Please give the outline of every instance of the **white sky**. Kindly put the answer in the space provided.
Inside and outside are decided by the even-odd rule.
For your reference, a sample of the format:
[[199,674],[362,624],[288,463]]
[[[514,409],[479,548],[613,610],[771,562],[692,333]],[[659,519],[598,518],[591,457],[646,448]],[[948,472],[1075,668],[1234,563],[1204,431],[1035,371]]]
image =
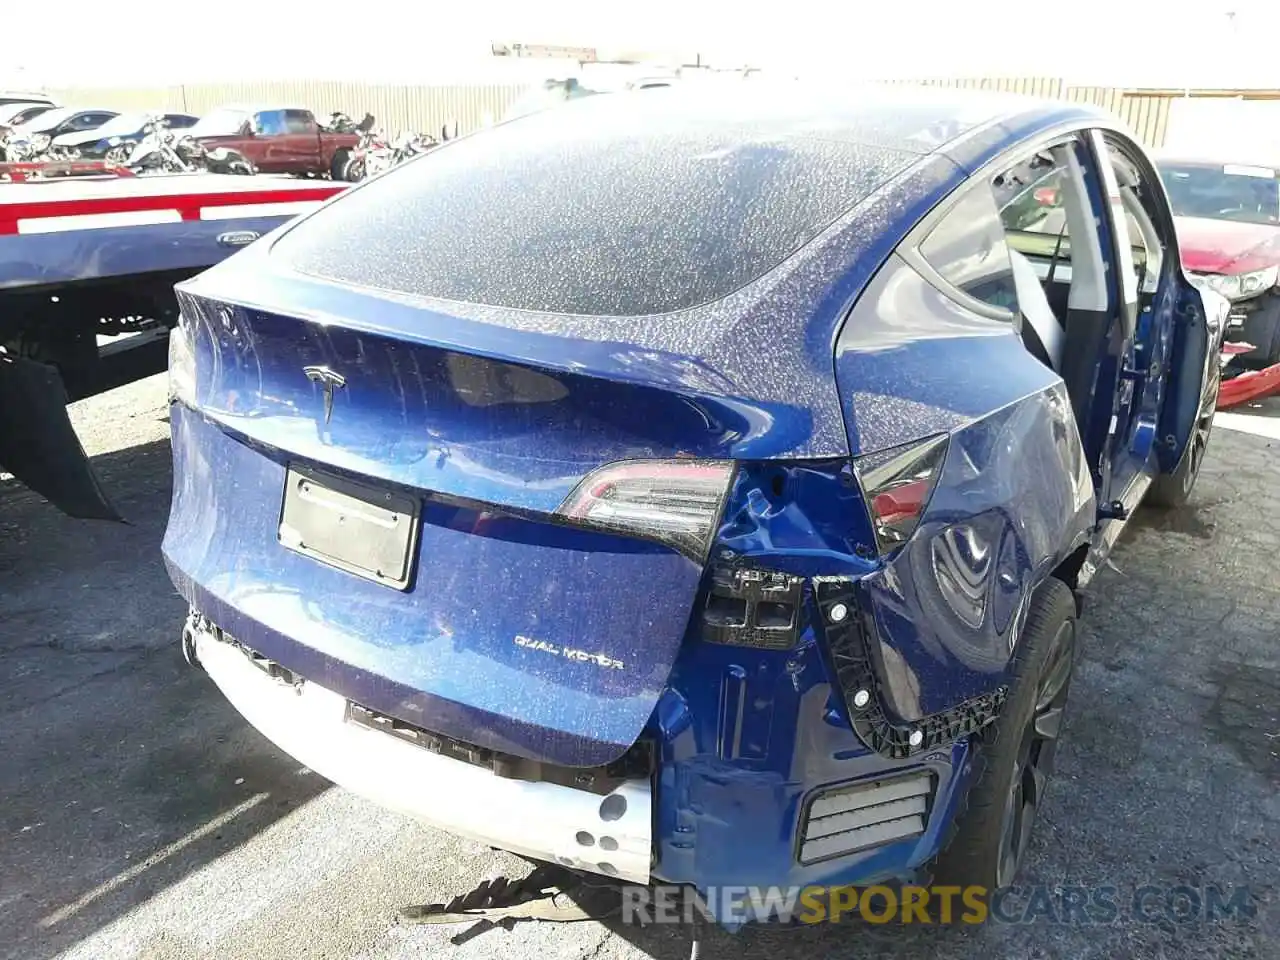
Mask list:
[[397,0],[329,7],[337,17],[293,0],[252,0],[221,5],[173,0],[138,0],[122,5],[93,0],[60,0],[52,17],[48,5],[11,3],[0,21],[0,37],[7,36],[0,86],[119,85],[294,77],[425,83],[463,74],[468,81],[494,66],[488,44],[495,41],[680,50],[719,64],[813,69],[852,79],[883,77],[1033,75],[1066,77],[1070,82],[1135,86],[1280,86],[1280,74],[1271,69],[1280,36],[1280,5],[1273,0],[1148,0],[1144,5],[1112,0],[1021,3],[1004,0],[901,0],[897,3],[826,0],[641,0],[618,2],[485,0],[443,4]]

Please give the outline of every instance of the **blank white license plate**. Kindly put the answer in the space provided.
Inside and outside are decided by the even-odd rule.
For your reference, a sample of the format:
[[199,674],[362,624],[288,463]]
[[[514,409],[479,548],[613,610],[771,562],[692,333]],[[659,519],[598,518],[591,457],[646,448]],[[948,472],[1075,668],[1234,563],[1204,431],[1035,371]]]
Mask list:
[[418,536],[420,512],[419,498],[307,468],[295,467],[288,469],[278,534],[283,546],[356,575],[401,590],[409,588]]

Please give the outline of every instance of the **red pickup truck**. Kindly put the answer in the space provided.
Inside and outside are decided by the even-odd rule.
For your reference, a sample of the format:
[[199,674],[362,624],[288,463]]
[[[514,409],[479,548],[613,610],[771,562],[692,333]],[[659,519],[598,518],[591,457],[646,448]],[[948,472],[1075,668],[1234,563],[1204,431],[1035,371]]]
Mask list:
[[281,105],[235,105],[217,108],[206,115],[186,133],[207,148],[220,147],[235,151],[246,157],[259,172],[331,177],[335,180],[342,179],[350,153],[359,142],[359,134],[333,132],[322,128],[311,110]]

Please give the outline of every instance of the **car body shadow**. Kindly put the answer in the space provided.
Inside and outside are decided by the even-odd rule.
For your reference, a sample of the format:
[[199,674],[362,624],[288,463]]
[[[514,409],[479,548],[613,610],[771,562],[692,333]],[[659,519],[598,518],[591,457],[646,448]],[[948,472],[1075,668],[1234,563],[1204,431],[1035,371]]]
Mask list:
[[161,440],[96,457],[94,466],[131,524],[71,520],[14,481],[0,482],[0,702],[0,728],[0,874],[7,878],[0,904],[0,956],[36,960],[50,958],[256,835],[329,786],[275,749],[247,725],[202,673],[186,665],[176,643],[186,610],[164,571],[159,549],[167,512],[170,484],[170,444]]

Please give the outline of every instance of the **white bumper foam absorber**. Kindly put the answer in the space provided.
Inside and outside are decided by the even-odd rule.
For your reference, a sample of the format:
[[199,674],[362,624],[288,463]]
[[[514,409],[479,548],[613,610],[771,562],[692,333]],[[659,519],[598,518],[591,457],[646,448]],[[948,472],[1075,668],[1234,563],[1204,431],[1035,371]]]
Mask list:
[[334,782],[381,805],[419,818],[449,831],[520,854],[637,883],[648,883],[652,848],[650,787],[646,781],[629,781],[606,796],[553,784],[501,778],[484,768],[441,756],[380,732],[345,721],[346,702],[340,695],[307,681],[295,689],[267,675],[234,646],[201,631],[195,636],[198,660],[231,703],[263,734],[306,766]]

